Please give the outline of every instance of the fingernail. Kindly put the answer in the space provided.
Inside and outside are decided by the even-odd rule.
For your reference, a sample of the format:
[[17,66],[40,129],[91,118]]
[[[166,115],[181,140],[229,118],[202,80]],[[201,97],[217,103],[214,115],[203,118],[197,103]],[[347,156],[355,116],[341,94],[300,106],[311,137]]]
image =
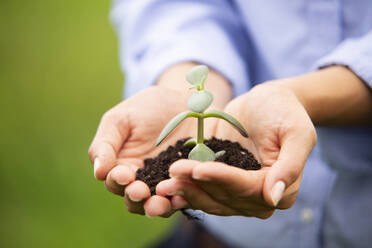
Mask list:
[[172,210],[180,210],[185,208],[189,205],[187,204],[184,205],[172,208],[174,209]]
[[113,180],[119,185],[123,186],[128,185],[130,181],[129,181],[127,177],[120,176],[119,172],[117,171],[115,171],[112,175]]
[[169,177],[175,179],[191,179],[189,177],[185,176],[174,176],[173,174],[169,173]]
[[116,183],[122,186],[124,186],[128,185],[129,181],[127,180],[116,180]]
[[175,195],[184,196],[184,192],[182,191],[175,191],[177,192],[168,193],[167,195],[171,196]]
[[205,181],[211,181],[211,179],[207,177],[201,177],[198,175],[192,175],[192,177],[194,180]]
[[94,175],[96,178],[96,173],[100,165],[100,162],[98,158],[99,157],[95,158],[94,163]]
[[155,217],[156,216],[151,216],[146,213],[148,212],[145,212],[146,217],[151,218],[149,219],[154,219]]
[[282,181],[277,181],[272,189],[271,196],[274,206],[278,206],[277,205],[281,199],[283,195],[285,188],[285,183]]
[[189,205],[186,201],[180,204],[177,205],[179,206],[173,206],[174,211],[175,210],[179,210],[187,207]]
[[141,199],[139,199],[133,198],[133,196],[128,195],[129,199],[133,202],[139,202],[143,200]]
[[176,211],[184,209],[188,206],[187,205],[185,206],[174,208],[172,209]]

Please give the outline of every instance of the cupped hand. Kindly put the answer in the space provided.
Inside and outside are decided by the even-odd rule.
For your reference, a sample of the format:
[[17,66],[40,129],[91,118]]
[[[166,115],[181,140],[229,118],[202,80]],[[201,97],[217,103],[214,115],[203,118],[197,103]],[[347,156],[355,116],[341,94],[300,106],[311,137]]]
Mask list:
[[200,163],[196,161],[186,160],[177,161],[170,168],[171,179],[161,182],[157,187],[157,194],[165,196],[170,195],[182,196],[188,203],[190,208],[199,209],[212,214],[229,216],[234,215],[252,216],[260,218],[267,218],[271,216],[276,208],[287,209],[294,204],[300,185],[303,168],[310,153],[316,142],[316,134],[314,126],[304,108],[293,92],[288,88],[281,86],[280,82],[268,82],[254,88],[246,94],[235,99],[228,104],[225,111],[238,119],[246,129],[249,135],[248,139],[243,137],[234,129],[222,120],[218,121],[216,132],[218,138],[227,139],[238,142],[253,153],[263,166],[262,170],[254,171],[247,171],[215,162]]
[[[154,145],[157,138],[163,128],[169,120],[179,113],[186,110],[187,96],[182,94],[178,91],[159,86],[155,86],[145,90],[130,98],[122,102],[104,114],[99,125],[96,135],[89,149],[89,156],[94,165],[94,174],[97,179],[101,180],[105,180],[105,184],[108,190],[119,195],[124,195],[125,202],[129,211],[133,213],[155,216],[159,215],[168,216],[173,212],[170,201],[167,197],[155,196],[151,197],[149,188],[144,182],[135,180],[135,174],[137,169],[143,166],[143,159],[149,157],[154,157],[161,151],[165,149],[168,145],[176,143],[178,139],[195,135],[196,125],[195,120],[187,119],[173,131],[161,145],[157,147]],[[181,198],[174,197],[173,204],[181,207],[187,203]],[[210,123],[210,130],[212,130],[213,123]]]

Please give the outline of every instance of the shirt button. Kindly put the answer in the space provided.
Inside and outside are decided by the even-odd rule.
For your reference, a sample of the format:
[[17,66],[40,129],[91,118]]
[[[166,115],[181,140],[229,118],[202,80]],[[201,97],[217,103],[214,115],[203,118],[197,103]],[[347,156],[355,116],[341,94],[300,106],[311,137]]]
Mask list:
[[313,210],[307,207],[306,207],[302,209],[300,216],[301,219],[304,224],[309,224],[313,221],[314,217],[314,215]]

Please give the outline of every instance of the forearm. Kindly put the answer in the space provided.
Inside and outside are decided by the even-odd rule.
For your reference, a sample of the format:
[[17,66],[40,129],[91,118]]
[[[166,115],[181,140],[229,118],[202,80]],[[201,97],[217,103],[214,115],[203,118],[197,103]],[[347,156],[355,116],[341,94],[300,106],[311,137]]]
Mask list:
[[[191,85],[186,81],[185,76],[188,71],[196,64],[191,62],[184,63],[178,64],[169,68],[161,75],[157,81],[157,85],[179,91],[183,93],[188,98],[194,91],[189,89]],[[226,104],[231,100],[232,96],[232,89],[230,84],[223,76],[216,72],[210,69],[206,83],[206,89],[212,93],[214,97],[212,108],[223,109]]]
[[314,124],[319,125],[341,126],[350,125],[364,125],[372,123],[372,96],[371,89],[363,82],[351,71],[345,67],[341,66],[333,66],[311,73],[297,77],[279,81],[281,85],[288,88],[293,91],[305,108]]

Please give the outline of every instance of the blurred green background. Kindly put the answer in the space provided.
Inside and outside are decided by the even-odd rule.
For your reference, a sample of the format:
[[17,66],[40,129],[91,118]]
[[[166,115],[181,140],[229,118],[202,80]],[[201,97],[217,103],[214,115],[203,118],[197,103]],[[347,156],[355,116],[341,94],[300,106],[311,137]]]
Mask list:
[[152,242],[163,235],[169,227],[170,219],[151,219],[130,214],[126,210],[122,199],[107,192],[102,182],[96,181],[93,177],[93,170],[87,156],[87,150],[102,114],[121,100],[123,77],[119,69],[117,39],[109,20],[110,2],[97,0],[38,0],[28,1],[0,0],[0,104],[1,108],[0,135],[0,247],[139,247]]

